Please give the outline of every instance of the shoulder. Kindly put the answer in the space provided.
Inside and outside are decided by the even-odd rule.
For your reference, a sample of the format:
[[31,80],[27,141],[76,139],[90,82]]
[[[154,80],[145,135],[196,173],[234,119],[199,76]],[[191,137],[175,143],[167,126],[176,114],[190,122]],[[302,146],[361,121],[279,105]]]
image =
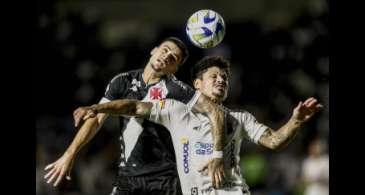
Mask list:
[[171,87],[176,87],[180,88],[184,90],[188,90],[193,89],[190,86],[182,81],[178,80],[174,75],[169,75],[166,80],[166,84],[173,86]]
[[187,105],[182,102],[179,101],[174,99],[164,99],[159,101],[163,102],[161,103],[164,104],[166,108],[171,109],[187,109]]
[[230,115],[238,117],[237,116],[243,117],[251,115],[247,110],[243,109],[231,109],[224,107],[224,110],[230,114]]
[[120,80],[130,80],[134,78],[138,78],[138,77],[141,73],[141,69],[136,69],[138,70],[127,71],[129,72],[123,72],[116,75],[112,78],[110,82],[112,83]]
[[244,109],[235,109],[231,110],[230,108],[229,113],[229,115],[237,120],[242,124],[243,124],[247,125],[256,123],[256,117],[252,114],[246,110]]

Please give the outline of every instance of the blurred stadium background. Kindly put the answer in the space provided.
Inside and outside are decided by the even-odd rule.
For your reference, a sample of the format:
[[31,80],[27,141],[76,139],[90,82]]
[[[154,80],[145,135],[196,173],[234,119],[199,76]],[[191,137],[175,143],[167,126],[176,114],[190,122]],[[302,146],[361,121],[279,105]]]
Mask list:
[[[179,1],[157,0],[153,1],[141,0],[125,0],[121,1],[109,0],[64,0],[52,1],[37,1],[36,10],[35,58],[37,64],[33,70],[33,100],[36,116],[36,195],[98,195],[110,193],[113,179],[116,172],[119,147],[118,142],[118,121],[113,118],[108,119],[103,128],[97,135],[81,152],[74,166],[72,174],[73,180],[56,189],[46,183],[43,179],[45,165],[53,161],[61,155],[71,141],[77,131],[73,126],[72,111],[79,106],[97,103],[102,96],[109,80],[118,73],[143,67],[149,56],[151,49],[167,36],[178,36],[188,45],[191,55],[187,62],[176,75],[179,79],[190,83],[190,65],[206,55],[223,55],[231,60],[233,76],[231,80],[231,89],[226,104],[229,108],[243,108],[254,114],[258,120],[274,128],[278,128],[289,118],[293,108],[300,101],[312,96],[317,97],[325,106],[324,110],[318,114],[303,128],[289,147],[279,152],[274,152],[249,143],[244,143],[242,153],[242,168],[253,195],[290,195],[303,194],[308,185],[304,181],[305,172],[317,172],[313,169],[303,169],[305,162],[309,160],[309,143],[319,139],[322,144],[321,156],[328,156],[329,114],[329,3],[324,0],[235,0],[229,1],[209,0],[189,0]],[[215,48],[204,50],[194,47],[185,35],[185,23],[189,16],[196,11],[205,8],[213,9],[222,15],[226,24],[226,35],[222,43]],[[326,162],[328,168],[328,158]]]

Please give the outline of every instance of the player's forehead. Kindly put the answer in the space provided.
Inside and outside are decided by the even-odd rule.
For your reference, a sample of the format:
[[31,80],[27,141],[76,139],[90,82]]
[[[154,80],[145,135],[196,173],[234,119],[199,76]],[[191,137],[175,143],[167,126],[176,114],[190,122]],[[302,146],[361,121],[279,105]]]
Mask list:
[[182,51],[180,49],[174,42],[170,41],[164,41],[164,42],[160,44],[160,48],[166,48],[171,51],[173,52],[177,52],[175,53],[180,55],[181,53],[182,55]]
[[225,76],[227,77],[228,75],[226,69],[221,68],[217,66],[211,66],[213,67],[209,67],[204,73],[205,75],[209,75],[216,74],[221,76]]

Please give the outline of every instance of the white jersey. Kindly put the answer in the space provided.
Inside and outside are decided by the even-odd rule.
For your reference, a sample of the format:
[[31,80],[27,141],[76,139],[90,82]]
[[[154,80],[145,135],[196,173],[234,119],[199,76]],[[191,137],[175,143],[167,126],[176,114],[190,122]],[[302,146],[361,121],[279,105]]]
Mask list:
[[229,170],[225,170],[227,182],[224,184],[224,188],[220,190],[213,190],[211,177],[204,173],[196,171],[210,160],[213,152],[213,140],[211,132],[211,127],[209,119],[204,115],[191,112],[192,107],[200,96],[200,92],[197,92],[194,98],[188,104],[184,104],[175,100],[167,99],[166,100],[152,101],[153,105],[149,120],[165,126],[170,131],[175,151],[178,172],[182,189],[184,195],[214,194],[231,194],[249,194],[248,187],[241,174],[239,164],[241,143],[244,138],[257,143],[262,134],[268,127],[257,122],[254,116],[247,112],[234,112],[224,108],[226,114],[225,119],[225,128],[226,136],[224,152],[224,159],[225,167]]

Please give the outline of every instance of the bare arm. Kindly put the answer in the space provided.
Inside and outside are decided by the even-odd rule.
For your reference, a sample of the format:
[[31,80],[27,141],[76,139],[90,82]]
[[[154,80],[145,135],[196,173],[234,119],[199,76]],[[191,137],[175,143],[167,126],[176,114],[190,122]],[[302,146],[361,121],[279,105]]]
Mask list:
[[[207,115],[210,120],[212,126],[213,148],[214,151],[223,151],[224,147],[225,134],[224,129],[224,113],[222,109],[218,105],[213,102],[207,97],[205,95],[201,94],[196,104],[194,105],[193,110],[200,113]],[[202,172],[208,170],[209,175],[212,177],[212,183],[214,187],[222,187],[224,181],[225,175],[224,171],[223,158],[213,158],[201,168],[198,170]]]
[[101,113],[96,115],[96,117],[90,119],[85,121],[85,122],[78,132],[73,141],[66,151],[66,153],[68,153],[72,155],[76,155],[82,147],[92,139],[100,129],[108,115],[106,114]]
[[273,129],[269,128],[263,133],[259,141],[260,144],[266,147],[274,150],[281,149],[285,147],[289,144],[291,140],[293,140],[298,131],[299,127],[300,129],[301,124],[292,119],[290,119],[286,124],[282,126],[279,130],[275,131]]
[[207,116],[210,120],[212,127],[212,133],[214,144],[213,149],[216,151],[223,151],[224,145],[224,140],[225,136],[224,129],[224,113],[222,109],[216,104],[210,100],[207,96],[201,94],[196,104],[194,105],[193,110],[200,113],[207,115]]
[[53,182],[55,179],[54,186],[57,186],[62,180],[66,175],[66,179],[71,180],[70,176],[73,164],[77,154],[85,144],[89,142],[95,135],[99,130],[103,123],[108,116],[105,114],[99,114],[94,118],[90,119],[85,122],[78,132],[70,145],[65,152],[59,159],[52,163],[46,166],[45,170],[49,170],[44,178],[48,179],[47,183]]
[[137,100],[125,99],[118,99],[120,100],[116,100],[109,102],[101,104],[95,104],[91,106],[78,108],[77,110],[80,110],[80,112],[82,114],[74,115],[75,125],[77,126],[80,121],[95,117],[97,113],[108,113],[106,114],[121,116],[119,115],[130,116],[134,116],[138,117],[145,118],[149,117],[151,111],[152,105],[152,103],[148,102],[142,102]]
[[293,114],[287,123],[280,128],[276,131],[270,128],[267,129],[260,138],[259,141],[260,144],[268,148],[276,150],[281,149],[285,147],[293,140],[299,129],[303,124],[307,121],[317,112],[323,107],[322,105],[317,103],[317,100],[313,98],[308,98],[304,103],[300,102],[296,108],[294,109]]

